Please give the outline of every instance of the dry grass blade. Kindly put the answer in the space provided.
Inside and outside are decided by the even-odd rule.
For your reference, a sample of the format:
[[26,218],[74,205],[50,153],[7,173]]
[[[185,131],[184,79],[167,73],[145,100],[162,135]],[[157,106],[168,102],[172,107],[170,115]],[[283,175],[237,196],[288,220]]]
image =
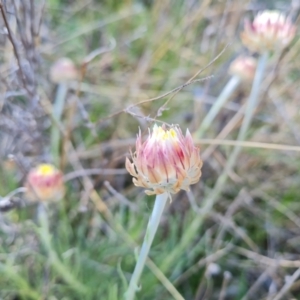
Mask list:
[[290,151],[299,152],[300,150],[300,146],[288,145],[281,144],[265,143],[261,142],[243,141],[230,140],[214,139],[201,139],[197,141],[196,142],[200,144],[216,145],[237,146],[253,148],[257,148],[264,149],[268,150],[268,149],[272,150],[285,151]]
[[300,274],[300,268],[298,268],[293,274],[293,275],[289,277],[289,278],[278,294],[272,299],[274,300],[278,300],[282,299],[282,298],[289,290],[295,281],[299,278]]

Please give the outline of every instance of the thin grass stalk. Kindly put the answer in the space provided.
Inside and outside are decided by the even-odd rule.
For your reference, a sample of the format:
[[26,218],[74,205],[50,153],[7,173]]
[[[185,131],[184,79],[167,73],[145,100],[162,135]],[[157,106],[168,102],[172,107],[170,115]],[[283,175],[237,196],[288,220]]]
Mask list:
[[205,117],[198,129],[194,135],[198,138],[201,138],[206,131],[210,126],[221,109],[236,89],[240,83],[241,82],[241,78],[240,77],[235,75],[231,77],[231,78],[226,85],[213,105],[206,116]]
[[[5,265],[1,263],[0,264],[0,271],[1,277],[5,278],[7,280],[9,279],[10,283],[12,283],[16,286],[17,290],[15,291],[11,290],[12,293],[16,293],[17,294],[13,297],[21,297],[21,299],[27,299],[36,300],[40,300],[41,296],[39,292],[32,288],[30,282],[23,277],[22,274],[19,274],[19,268],[15,266],[12,265],[7,261]],[[9,289],[9,286],[7,286],[7,289]],[[2,289],[4,290],[3,286]]]
[[[262,54],[259,59],[256,72],[253,83],[251,92],[248,100],[245,114],[245,118],[243,120],[237,139],[240,142],[245,140],[247,132],[250,126],[253,117],[254,111],[258,104],[260,87],[263,79],[264,72],[268,58],[268,52]],[[211,208],[218,197],[219,197],[230,172],[233,169],[242,148],[240,145],[236,145],[228,160],[224,170],[220,177],[219,177],[211,195],[208,198],[209,207]]]
[[21,201],[20,200],[19,198],[14,198],[14,196],[20,193],[25,193],[27,190],[28,189],[24,187],[20,187],[11,192],[4,197],[1,197],[0,195],[0,212],[3,211],[5,211],[4,212],[14,208],[19,205]]
[[148,224],[146,232],[141,250],[132,276],[130,282],[127,292],[125,294],[125,300],[134,300],[135,294],[137,290],[139,290],[138,284],[144,267],[146,261],[155,235],[160,222],[163,211],[168,199],[168,193],[164,193],[156,196],[154,207],[150,218]]
[[38,207],[37,213],[38,221],[40,225],[38,232],[41,240],[48,253],[49,258],[52,266],[56,271],[62,277],[65,282],[69,284],[72,289],[76,291],[80,294],[87,294],[87,288],[80,282],[75,278],[74,278],[71,270],[69,270],[59,258],[56,252],[53,248],[51,244],[51,236],[49,231],[49,227],[48,216],[46,208],[44,204],[40,203]]
[[299,277],[300,275],[300,269],[299,267],[287,281],[282,288],[278,294],[273,298],[273,300],[278,300],[282,299],[285,295],[287,293],[288,293],[293,284],[294,284]]
[[[239,144],[234,149],[229,158],[223,172],[219,177],[215,186],[210,195],[206,198],[200,213],[194,220],[186,231],[181,241],[165,260],[162,266],[162,270],[164,271],[168,270],[173,263],[190,243],[199,231],[199,228],[202,224],[204,220],[209,213],[212,209],[216,200],[220,195],[228,177],[228,173],[232,170],[240,152],[242,148]],[[246,136],[247,131],[251,123],[254,111],[257,105],[259,98],[258,99],[261,83],[263,79],[264,72],[268,58],[268,52],[262,54],[259,59],[253,83],[251,92],[247,104],[246,113],[240,130],[238,136],[237,141],[244,141]]]
[[[54,119],[58,122],[60,122],[63,111],[65,105],[65,101],[68,90],[68,85],[65,83],[61,83],[59,84],[58,85],[55,100],[53,106],[53,110],[52,114]],[[56,166],[59,166],[59,160],[60,154],[59,156],[60,140],[60,131],[59,127],[54,124],[53,124],[51,128],[51,150],[53,161]]]

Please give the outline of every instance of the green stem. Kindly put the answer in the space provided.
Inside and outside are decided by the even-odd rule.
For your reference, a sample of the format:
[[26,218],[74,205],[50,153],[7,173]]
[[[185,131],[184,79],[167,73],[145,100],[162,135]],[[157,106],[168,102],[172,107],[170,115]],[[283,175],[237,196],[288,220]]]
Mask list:
[[206,116],[205,117],[195,134],[196,137],[201,138],[206,130],[207,130],[221,109],[232,94],[235,91],[239,84],[241,80],[239,76],[232,76],[231,78],[226,85],[213,105]]
[[[65,101],[68,90],[68,85],[65,83],[60,83],[57,88],[57,90],[55,100],[53,106],[53,110],[52,114],[54,119],[58,122],[60,122],[63,111],[65,105]],[[60,133],[59,128],[56,124],[52,124],[51,131],[51,151],[54,163],[58,166],[59,164],[59,157],[60,137]]]
[[[246,134],[250,126],[253,117],[254,111],[257,106],[259,98],[259,93],[262,80],[263,82],[263,77],[265,68],[268,58],[268,54],[267,52],[260,56],[258,63],[257,68],[253,83],[252,88],[247,104],[245,116],[242,123],[237,139],[237,141],[244,141],[246,137]],[[210,197],[208,197],[209,209],[211,208],[216,200],[220,195],[228,177],[228,175],[233,169],[239,155],[241,151],[242,147],[239,145],[234,147],[233,151],[230,156],[222,173],[219,177],[216,184]]]
[[125,300],[133,300],[136,292],[138,289],[138,283],[140,278],[147,258],[149,253],[150,248],[157,230],[163,211],[168,199],[168,193],[163,193],[165,194],[157,195],[151,217],[150,217],[147,228],[142,247],[135,267],[133,275],[132,275],[128,289],[125,295]]
[[[216,201],[220,195],[226,182],[228,177],[228,173],[232,170],[237,160],[239,154],[242,148],[241,146],[236,146],[230,156],[224,169],[222,174],[219,177],[217,181],[211,194],[206,198],[204,203],[201,209],[201,213],[194,220],[186,231],[181,241],[170,255],[166,259],[161,269],[166,272],[169,268],[177,258],[188,246],[199,231],[199,228],[202,224],[207,215],[212,209]],[[263,76],[266,65],[268,58],[268,52],[262,54],[258,62],[255,77],[253,83],[251,92],[247,103],[246,114],[239,132],[237,140],[240,141],[246,140],[245,139],[247,131],[250,126],[254,111],[257,105],[259,98],[259,94],[261,83],[263,80]]]

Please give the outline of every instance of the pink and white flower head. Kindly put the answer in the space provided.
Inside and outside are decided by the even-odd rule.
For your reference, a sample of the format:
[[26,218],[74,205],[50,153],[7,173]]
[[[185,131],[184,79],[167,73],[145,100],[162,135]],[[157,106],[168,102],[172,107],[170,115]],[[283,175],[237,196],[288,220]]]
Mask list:
[[64,186],[63,176],[62,172],[57,169],[51,164],[40,164],[28,173],[25,185],[27,189],[26,196],[28,200],[35,202],[39,201],[43,202],[54,201],[60,200],[63,196],[65,191]]
[[293,39],[296,33],[296,28],[288,17],[278,11],[267,11],[269,10],[258,13],[251,24],[250,20],[245,21],[244,31],[241,34],[241,38],[244,45],[252,51],[259,52],[281,50],[288,46]]
[[64,57],[65,58],[61,58],[54,63],[50,69],[50,78],[52,82],[56,83],[56,84],[70,81],[75,80],[79,78],[79,73],[74,63],[71,59]]
[[255,75],[257,64],[257,60],[250,56],[239,56],[232,62],[229,68],[229,73],[232,75],[237,76],[240,78],[244,81],[252,81]]
[[179,127],[173,126],[168,130],[160,126],[154,125],[152,132],[149,129],[149,135],[145,142],[142,141],[141,133],[140,131],[136,141],[136,152],[131,154],[133,163],[127,157],[126,162],[126,168],[133,177],[133,183],[138,186],[150,189],[145,191],[148,195],[167,193],[171,193],[175,194],[181,190],[189,190],[189,186],[198,182],[201,176],[202,161],[201,161],[199,148],[195,147],[191,136],[188,129],[184,137]]

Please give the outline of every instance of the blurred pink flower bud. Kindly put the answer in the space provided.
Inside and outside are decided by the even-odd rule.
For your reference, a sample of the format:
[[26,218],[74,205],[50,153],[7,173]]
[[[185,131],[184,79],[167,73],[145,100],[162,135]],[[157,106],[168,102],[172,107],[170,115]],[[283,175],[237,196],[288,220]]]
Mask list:
[[64,187],[63,176],[62,172],[57,169],[51,164],[40,164],[28,173],[25,185],[27,189],[26,195],[28,200],[36,202],[37,201],[47,202],[48,201],[55,201],[59,200],[63,197],[64,193]]
[[250,56],[239,56],[232,62],[229,68],[229,73],[236,76],[240,77],[242,80],[247,81],[252,81],[254,77],[256,70],[257,64],[257,60]]
[[175,194],[181,190],[189,190],[189,186],[198,182],[201,176],[201,171],[202,163],[200,156],[199,148],[195,147],[191,135],[187,129],[185,137],[179,128],[175,126],[168,130],[163,127],[154,125],[152,133],[149,129],[149,136],[143,144],[140,132],[136,142],[136,152],[132,156],[132,164],[128,158],[126,160],[126,168],[133,177],[133,183],[137,186],[143,187],[152,190],[146,190],[147,195],[157,194],[161,194],[166,192]]
[[79,73],[73,61],[68,58],[61,58],[55,62],[52,66],[50,70],[50,78],[54,83],[58,83],[70,81],[75,80],[79,78]]
[[245,22],[245,26],[244,30],[241,34],[241,38],[244,45],[252,51],[259,52],[281,50],[287,46],[292,41],[294,37],[296,32],[296,28],[290,20],[290,19],[280,12],[278,11],[264,11],[259,13],[254,19],[252,23],[247,20]]

